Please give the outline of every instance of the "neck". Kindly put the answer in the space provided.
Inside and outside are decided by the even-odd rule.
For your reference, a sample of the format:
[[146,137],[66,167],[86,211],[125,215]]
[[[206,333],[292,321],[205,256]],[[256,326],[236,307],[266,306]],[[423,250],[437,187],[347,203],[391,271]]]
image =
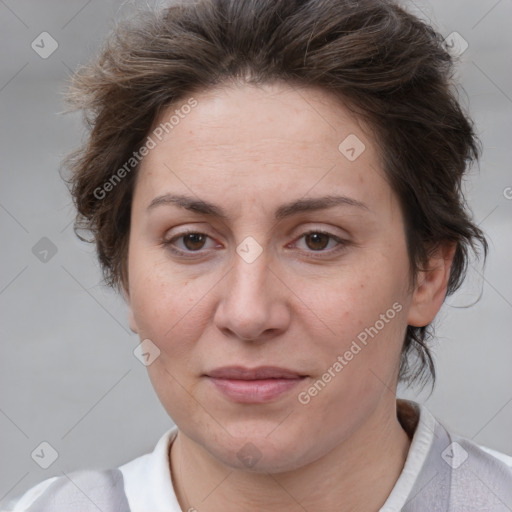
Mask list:
[[298,469],[278,474],[248,472],[228,467],[212,457],[199,445],[179,432],[171,447],[170,458],[171,473],[176,494],[182,510],[196,510],[202,512],[241,512],[286,510],[291,512],[309,510],[320,512],[334,510],[345,512],[364,512],[377,511],[385,502],[401,472],[406,459],[410,443],[396,416],[396,404],[393,415],[388,413],[390,405],[386,403],[386,408],[375,412],[352,436],[333,448],[326,456]]

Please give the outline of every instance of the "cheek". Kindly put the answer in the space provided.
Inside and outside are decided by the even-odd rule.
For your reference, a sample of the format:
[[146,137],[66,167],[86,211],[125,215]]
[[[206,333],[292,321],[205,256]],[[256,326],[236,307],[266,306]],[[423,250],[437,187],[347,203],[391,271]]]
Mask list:
[[[408,297],[403,272],[377,261],[371,262],[360,261],[359,265],[353,265],[343,270],[338,276],[316,284],[314,293],[310,293],[311,303],[326,327],[339,339],[347,340],[353,338],[380,320],[382,314],[392,319],[387,324],[403,322],[403,315],[398,314],[397,309],[405,310]],[[395,302],[400,305],[392,309]],[[308,287],[311,291],[311,282]],[[379,321],[378,327],[382,325]]]
[[[176,421],[182,418],[187,418],[196,407],[192,397],[196,383],[197,369],[194,363],[192,347],[206,327],[207,317],[206,310],[209,306],[202,287],[193,279],[186,279],[179,275],[164,270],[164,264],[149,264],[149,258],[144,257],[144,266],[140,266],[131,275],[131,306],[141,340],[149,339],[159,348],[159,355],[147,368],[149,378],[162,404],[172,418]],[[133,258],[133,267],[138,259]]]
[[[407,257],[397,253],[394,258],[384,257],[369,259],[360,258],[357,262],[338,273],[336,278],[316,285],[312,303],[322,322],[312,317],[309,329],[313,340],[317,332],[322,340],[317,349],[322,361],[318,377],[331,370],[336,376],[326,391],[323,399],[331,403],[336,411],[335,404],[343,402],[349,410],[364,397],[378,396],[386,386],[390,386],[396,373],[407,323],[407,315],[410,299],[403,267],[407,265]],[[321,337],[320,332],[326,333]],[[322,399],[317,402],[319,406]]]
[[[406,326],[407,295],[403,293],[403,287],[397,284],[392,273],[380,273],[378,278],[373,274],[365,272],[359,274],[353,270],[348,278],[332,282],[329,287],[323,286],[322,293],[317,294],[318,310],[329,329],[322,328],[316,332],[326,332],[325,336],[313,337],[316,329],[310,324],[311,339],[319,341],[314,355],[321,361],[314,379],[302,390],[301,403],[307,402],[306,411],[319,419],[319,424],[340,424],[347,421],[347,414],[357,418],[362,409],[376,407],[381,397],[392,389],[397,370]],[[358,427],[356,422],[351,428]]]
[[[160,254],[147,251],[143,254],[133,250],[130,256],[129,278],[130,288],[130,303],[141,340],[148,338],[156,344],[162,352],[166,352],[171,348],[176,351],[180,349],[181,340],[193,339],[195,332],[199,332],[204,322],[204,310],[207,300],[204,291],[212,286],[209,282],[199,281],[189,274],[172,271],[168,261]],[[207,281],[214,280],[208,277]]]

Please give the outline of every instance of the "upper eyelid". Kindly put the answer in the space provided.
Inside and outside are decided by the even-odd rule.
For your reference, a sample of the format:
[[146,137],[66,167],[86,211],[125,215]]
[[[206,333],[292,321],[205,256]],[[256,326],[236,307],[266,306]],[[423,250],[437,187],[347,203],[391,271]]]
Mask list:
[[[315,228],[314,225],[322,224],[322,222],[311,221],[304,223],[313,225],[313,227],[304,228],[304,227],[299,228],[297,227],[292,230],[288,231],[288,234],[295,233],[299,233],[298,237],[310,233],[323,233],[329,235],[333,237],[341,237],[344,235],[340,235],[333,232],[335,229],[345,232],[347,231],[338,226],[332,226],[332,224],[330,228]],[[209,229],[205,229],[201,227],[202,228],[185,228],[184,231],[174,234],[172,238],[185,235],[189,233],[195,233],[207,235],[211,238],[215,238],[215,234],[214,236],[208,234]],[[215,228],[210,228],[215,232],[218,230]],[[182,226],[175,226],[175,229],[178,229]],[[171,230],[169,228],[166,232]]]
[[[324,234],[336,239],[342,239],[342,237],[328,230],[324,229],[316,229],[312,228],[299,232],[301,233],[293,238],[298,239],[309,234],[316,233]],[[167,239],[170,240],[176,239],[189,234],[199,234],[204,235],[211,239],[215,239],[215,237],[210,235],[206,232],[202,230],[198,229],[197,230],[191,229],[186,230],[175,234]],[[165,234],[163,239],[166,240]]]

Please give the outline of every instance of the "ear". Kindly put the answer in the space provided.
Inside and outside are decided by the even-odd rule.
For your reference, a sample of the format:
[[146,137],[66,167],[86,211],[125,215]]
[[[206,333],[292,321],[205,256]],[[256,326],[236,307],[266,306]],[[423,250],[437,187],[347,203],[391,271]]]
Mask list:
[[408,315],[408,324],[415,327],[420,327],[425,326],[432,322],[442,305],[445,298],[452,264],[456,248],[456,243],[445,243],[437,248],[430,257],[426,268],[418,273],[415,287]]
[[131,331],[135,333],[138,333],[138,329],[133,310],[131,303],[128,287],[124,284],[122,286],[122,296],[128,307],[129,321],[129,326]]
[[133,311],[131,306],[129,306],[129,325],[132,332],[137,333],[138,333],[138,329],[137,324],[134,317]]

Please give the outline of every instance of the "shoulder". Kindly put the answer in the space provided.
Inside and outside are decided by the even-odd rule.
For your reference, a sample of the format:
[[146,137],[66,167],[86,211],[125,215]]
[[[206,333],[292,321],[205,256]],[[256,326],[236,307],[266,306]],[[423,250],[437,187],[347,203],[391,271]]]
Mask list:
[[451,435],[451,443],[444,452],[445,460],[451,461],[451,494],[454,510],[463,510],[460,505],[471,505],[471,510],[508,511],[512,510],[512,458],[504,454],[477,445],[473,442],[460,436]]
[[512,470],[512,456],[503,453],[483,446],[479,445],[479,448],[496,459],[500,461],[506,465],[506,466]]
[[[383,510],[401,510],[405,512],[422,512],[426,510],[436,510],[436,512],[510,512],[512,508],[512,457],[477,445],[472,441],[449,431],[424,406],[411,402],[402,401],[399,405],[401,422],[405,430],[413,434],[412,442],[403,472],[394,491],[402,500],[391,500],[391,504],[399,503],[400,507],[389,507]],[[404,483],[408,477],[408,486]]]
[[499,452],[481,447],[469,439],[459,436],[447,431],[440,423],[436,421],[435,438],[427,462],[431,469],[436,471],[443,481],[438,484],[447,490],[449,506],[447,510],[451,512],[468,512],[475,511],[510,512],[512,508],[512,458]]
[[82,470],[47,479],[32,487],[21,496],[7,503],[0,503],[0,512],[99,512],[129,512],[131,507],[134,510],[147,510],[148,505],[153,510],[180,510],[173,497],[174,495],[167,456],[169,447],[177,432],[177,428],[173,427],[161,437],[152,453],[142,455],[115,469],[101,470]]
[[54,482],[60,477],[53,477],[43,481],[26,491],[23,495],[12,500],[7,503],[2,503],[1,512],[23,512],[49,488],[53,482]]
[[460,468],[466,468],[480,475],[484,475],[490,473],[500,482],[500,478],[512,487],[512,457],[500,452],[477,444],[471,440],[450,432],[449,434],[450,444],[441,454],[443,459],[452,469],[452,473],[456,475],[456,470]]
[[124,491],[123,476],[119,469],[98,471],[84,470],[45,480],[29,490],[18,500],[7,505],[2,511],[21,512],[94,512],[101,510],[105,512],[129,512],[129,508]]

